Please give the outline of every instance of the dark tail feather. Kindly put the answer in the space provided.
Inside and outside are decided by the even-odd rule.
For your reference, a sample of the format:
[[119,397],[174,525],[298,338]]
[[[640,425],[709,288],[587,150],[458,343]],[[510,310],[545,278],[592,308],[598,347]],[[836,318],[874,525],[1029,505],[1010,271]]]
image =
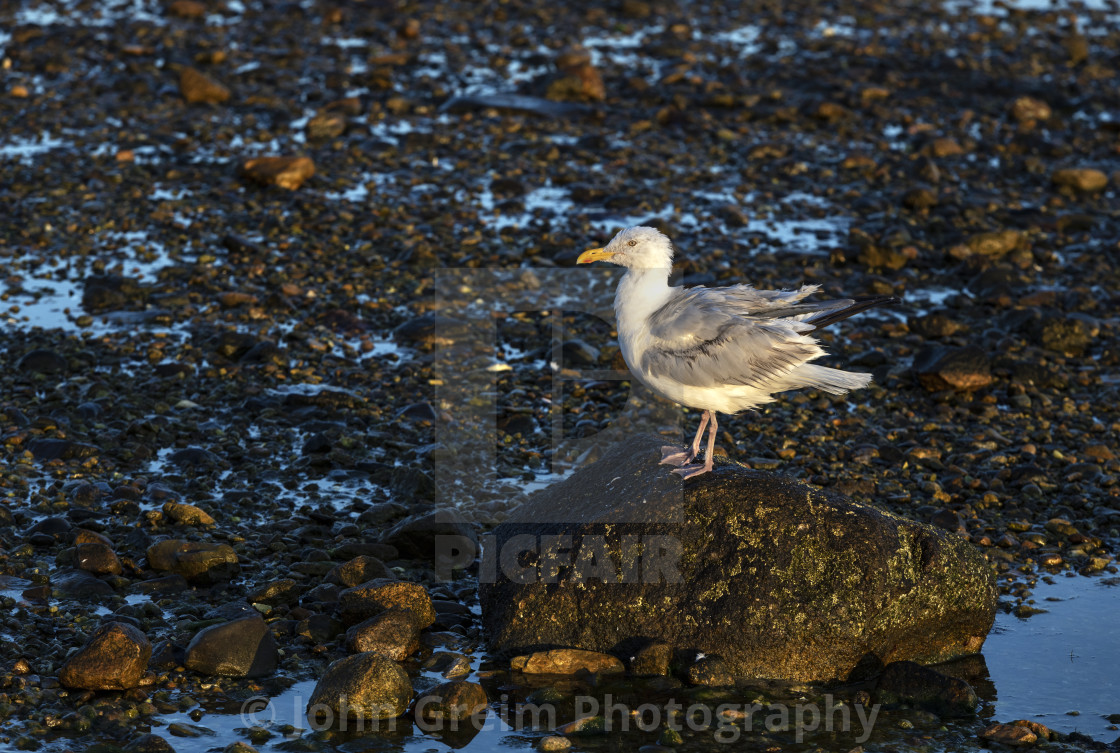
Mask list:
[[850,306],[842,309],[824,313],[818,318],[806,319],[806,323],[814,325],[815,329],[819,329],[848,318],[865,310],[882,305],[895,305],[901,302],[899,298],[892,296],[869,296],[871,297],[855,298]]

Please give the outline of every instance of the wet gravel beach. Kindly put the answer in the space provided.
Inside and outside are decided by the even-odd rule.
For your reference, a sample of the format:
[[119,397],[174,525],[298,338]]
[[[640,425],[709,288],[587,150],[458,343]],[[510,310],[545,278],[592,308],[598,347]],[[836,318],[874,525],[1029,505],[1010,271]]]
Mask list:
[[[672,696],[707,703],[864,703],[867,685],[720,684],[695,677],[615,675],[597,666],[561,680],[534,678],[484,650],[475,566],[438,578],[432,531],[474,536],[498,526],[529,495],[638,429],[680,440],[696,420],[629,383],[608,321],[614,272],[572,269],[577,255],[630,224],[656,225],[674,239],[683,284],[822,285],[827,296],[898,295],[901,306],[871,311],[821,335],[832,365],[874,373],[874,386],[842,398],[806,391],[720,423],[718,454],[958,533],[983,553],[999,579],[1001,620],[1044,620],[1061,607],[1035,595],[1075,578],[1115,592],[1120,541],[1120,7],[1118,3],[705,3],[624,0],[597,7],[515,0],[484,8],[474,3],[12,0],[0,10],[0,750],[278,750],[631,750],[711,750],[714,728],[600,734],[574,722],[573,700],[588,694],[659,703]],[[1120,695],[1113,686],[1080,689],[1095,710],[1083,727],[1031,727],[997,713],[997,693],[981,657],[944,670],[976,688],[980,714],[960,717],[906,699],[885,704],[871,733],[807,731],[791,720],[737,735],[727,750],[969,750],[1011,742],[1060,750],[1105,749],[1120,735]],[[475,735],[426,730],[419,711],[376,733],[311,728],[298,716],[332,663],[373,646],[390,657],[365,666],[388,707],[431,696],[438,717],[463,699],[505,721]],[[511,721],[523,702],[557,703],[568,727],[531,729]],[[1092,619],[1115,656],[1116,598]],[[288,710],[243,720],[243,704],[263,697]],[[457,509],[433,523],[432,503]]]

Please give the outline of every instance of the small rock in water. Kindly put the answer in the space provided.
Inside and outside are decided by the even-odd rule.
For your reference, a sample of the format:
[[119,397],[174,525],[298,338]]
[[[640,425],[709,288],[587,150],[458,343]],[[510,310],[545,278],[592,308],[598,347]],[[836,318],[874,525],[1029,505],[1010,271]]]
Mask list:
[[204,628],[194,636],[185,652],[184,666],[203,674],[236,677],[258,677],[272,673],[277,667],[277,648],[270,628],[259,615],[250,615],[227,623]]
[[471,665],[469,659],[463,655],[451,652],[435,652],[422,664],[423,668],[429,671],[438,673],[447,678],[455,678],[468,675],[471,671]]
[[332,663],[317,684],[308,705],[308,714],[313,718],[317,717],[316,707],[328,708],[336,718],[348,717],[374,719],[394,718],[406,712],[414,692],[407,673],[391,659],[375,653],[363,653],[350,656]]
[[944,716],[962,716],[975,714],[979,699],[972,687],[963,680],[945,675],[916,663],[908,661],[898,661],[887,665],[878,679],[875,690],[876,701],[882,703],[908,703],[917,705]]
[[418,698],[415,707],[417,715],[428,723],[453,721],[457,722],[485,712],[488,706],[488,700],[484,689],[477,683],[462,681],[452,681],[437,686]]
[[161,736],[149,733],[136,738],[126,745],[123,750],[127,753],[175,753],[175,749]]
[[246,160],[242,165],[241,171],[244,176],[262,185],[273,185],[290,190],[295,190],[315,174],[315,165],[309,157],[260,157]]
[[617,657],[599,652],[576,649],[556,649],[554,650],[537,652],[529,655],[514,657],[511,661],[511,669],[527,674],[574,674],[581,671],[610,674],[625,672],[625,667]]
[[91,690],[126,690],[137,686],[151,656],[151,645],[144,633],[134,626],[119,622],[110,622],[99,627],[81,649],[67,660],[59,671],[59,681],[64,687]]
[[546,753],[558,753],[569,750],[572,746],[572,742],[565,737],[560,735],[550,735],[541,739],[539,743],[540,750]]
[[1015,724],[1005,724],[997,723],[989,726],[980,732],[981,739],[1014,747],[1024,747],[1034,745],[1039,737],[1029,728]]
[[231,97],[231,93],[228,88],[197,69],[185,66],[180,73],[180,92],[184,100],[190,104],[221,104],[227,102]]

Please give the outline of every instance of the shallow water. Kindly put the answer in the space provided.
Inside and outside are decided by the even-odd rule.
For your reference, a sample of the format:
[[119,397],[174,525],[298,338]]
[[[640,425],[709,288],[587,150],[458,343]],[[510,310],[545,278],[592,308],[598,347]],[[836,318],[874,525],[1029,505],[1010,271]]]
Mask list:
[[[1115,674],[1120,658],[1120,578],[1053,577],[1051,583],[1040,582],[1033,593],[1037,606],[1049,610],[1026,619],[1001,612],[983,651],[990,682],[981,677],[975,685],[984,703],[984,716],[1004,723],[1019,719],[1034,720],[1062,733],[1078,732],[1109,743],[1120,733],[1105,717],[1120,712],[1120,682]],[[345,751],[365,749],[404,751],[463,749],[472,751],[531,750],[548,730],[517,729],[509,723],[509,700],[490,683],[491,709],[480,731],[473,737],[443,740],[418,728],[407,716],[372,731],[370,721],[360,732],[352,720],[348,730],[308,719],[304,711],[316,684],[312,679],[246,699],[201,707],[203,714],[197,721],[188,716],[191,710],[159,716],[153,731],[166,734],[166,726],[174,723],[196,727],[201,737],[173,739],[179,753],[206,750],[248,737],[250,727],[264,727],[274,736],[255,746],[262,752],[313,748]],[[755,750],[758,740],[744,734],[741,742],[719,746],[727,751]],[[436,684],[444,679],[431,672],[421,672],[416,685]],[[474,669],[486,660],[484,654],[471,657]],[[575,749],[586,748],[592,741],[575,739]],[[880,722],[885,729],[895,726],[896,720]]]
[[1034,606],[1048,611],[1023,619],[1009,613],[1000,613],[983,652],[996,693],[995,718],[1003,722],[1019,719],[1034,720],[1062,733],[1079,732],[1108,743],[1120,737],[1120,731],[1103,717],[1120,713],[1120,601],[1120,578],[1055,577],[1052,583],[1039,582],[1033,591]]

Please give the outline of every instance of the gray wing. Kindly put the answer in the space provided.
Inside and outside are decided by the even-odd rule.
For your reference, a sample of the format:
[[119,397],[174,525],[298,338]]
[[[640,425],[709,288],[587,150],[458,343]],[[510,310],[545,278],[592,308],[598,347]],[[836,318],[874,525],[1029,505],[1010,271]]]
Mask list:
[[830,301],[806,304],[799,301],[816,290],[816,285],[796,291],[757,291],[747,285],[721,289],[694,288],[678,292],[649,319],[650,342],[640,365],[649,372],[666,376],[681,384],[702,387],[737,384],[764,389],[806,362],[823,354],[816,342],[803,334],[814,329],[811,318],[850,305],[852,301]]

